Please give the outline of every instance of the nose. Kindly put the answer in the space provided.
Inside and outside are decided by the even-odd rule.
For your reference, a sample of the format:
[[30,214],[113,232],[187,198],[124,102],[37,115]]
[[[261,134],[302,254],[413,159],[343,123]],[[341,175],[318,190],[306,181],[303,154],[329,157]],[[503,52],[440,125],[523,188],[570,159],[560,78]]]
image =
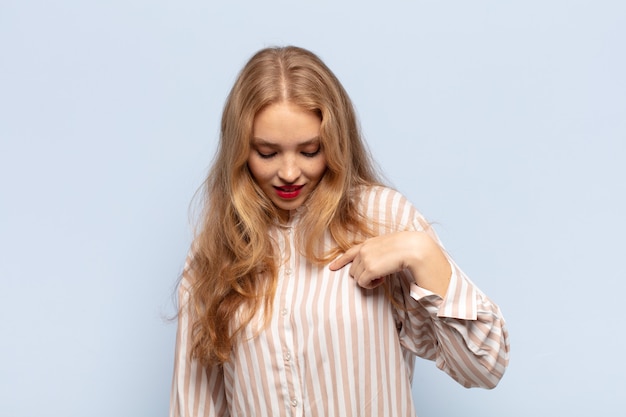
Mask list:
[[278,171],[278,176],[280,180],[286,183],[291,184],[296,182],[300,178],[301,174],[301,170],[294,156],[285,156]]

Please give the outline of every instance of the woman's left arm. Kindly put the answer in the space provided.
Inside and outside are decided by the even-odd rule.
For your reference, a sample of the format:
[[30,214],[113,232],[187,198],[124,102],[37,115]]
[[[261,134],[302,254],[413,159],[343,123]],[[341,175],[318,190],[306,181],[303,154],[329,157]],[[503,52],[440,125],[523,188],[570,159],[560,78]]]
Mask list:
[[[364,242],[351,248],[330,264],[330,269],[336,270],[351,262],[349,273],[363,288],[374,288],[382,284],[386,276],[408,270],[413,280],[405,291],[409,296],[407,311],[401,312],[403,325],[400,336],[402,344],[418,356],[436,361],[437,366],[465,387],[494,388],[503,375],[508,363],[509,342],[504,320],[497,305],[493,304],[462,272],[442,248],[434,231],[430,228],[425,231],[409,231],[395,232],[368,239]],[[398,278],[407,275],[398,273]]]

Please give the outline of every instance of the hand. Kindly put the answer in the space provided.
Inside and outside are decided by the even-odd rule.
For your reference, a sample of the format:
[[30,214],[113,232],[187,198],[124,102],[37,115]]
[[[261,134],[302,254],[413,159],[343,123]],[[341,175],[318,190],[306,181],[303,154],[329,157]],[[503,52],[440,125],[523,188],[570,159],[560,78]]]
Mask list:
[[352,262],[348,273],[356,280],[358,285],[364,288],[372,289],[382,284],[385,276],[401,271],[407,267],[407,260],[410,256],[411,242],[411,232],[397,232],[368,239],[364,242],[349,249],[341,256],[332,262],[329,266],[331,270],[337,270]]
[[450,265],[438,244],[423,232],[396,232],[368,239],[364,242],[349,249],[341,256],[328,265],[331,270],[337,270],[352,262],[348,273],[356,280],[358,285],[364,288],[372,289],[382,284],[385,276],[404,270],[409,269],[415,280],[417,285],[443,296],[447,290],[451,272]]

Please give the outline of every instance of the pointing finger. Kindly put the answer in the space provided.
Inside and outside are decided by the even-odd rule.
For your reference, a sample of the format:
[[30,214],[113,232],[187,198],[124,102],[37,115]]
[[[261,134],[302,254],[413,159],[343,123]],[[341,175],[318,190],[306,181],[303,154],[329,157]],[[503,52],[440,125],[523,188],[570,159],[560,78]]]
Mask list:
[[360,249],[361,245],[357,245],[350,248],[342,255],[338,258],[333,261],[329,266],[331,270],[335,271],[342,268],[354,260]]

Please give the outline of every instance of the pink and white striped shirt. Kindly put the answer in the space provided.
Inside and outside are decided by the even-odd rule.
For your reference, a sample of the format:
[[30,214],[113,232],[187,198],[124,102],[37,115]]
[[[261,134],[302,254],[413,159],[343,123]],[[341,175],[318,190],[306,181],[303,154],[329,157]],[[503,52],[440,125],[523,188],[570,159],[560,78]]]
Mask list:
[[[272,231],[282,255],[271,321],[259,334],[255,323],[250,324],[233,350],[230,361],[219,367],[203,367],[188,357],[191,323],[184,309],[179,317],[173,386],[171,394],[170,417],[223,416],[311,416],[340,417],[351,416],[392,417],[415,416],[410,385],[413,372],[415,355],[436,361],[436,365],[465,387],[494,387],[502,376],[508,363],[508,337],[501,311],[470,281],[448,256],[453,271],[448,291],[444,298],[415,285],[408,271],[396,274],[391,282],[394,299],[404,308],[396,308],[382,287],[371,290],[360,288],[348,273],[349,265],[338,271],[313,265],[294,248],[298,217],[296,213],[288,224],[275,227]],[[365,212],[380,228],[379,232],[413,230],[424,231],[439,241],[434,232],[421,215],[399,192],[383,187],[372,187],[365,190],[362,200]],[[184,274],[179,291],[181,306],[188,300],[189,282]],[[323,244],[330,245],[329,235]]]

